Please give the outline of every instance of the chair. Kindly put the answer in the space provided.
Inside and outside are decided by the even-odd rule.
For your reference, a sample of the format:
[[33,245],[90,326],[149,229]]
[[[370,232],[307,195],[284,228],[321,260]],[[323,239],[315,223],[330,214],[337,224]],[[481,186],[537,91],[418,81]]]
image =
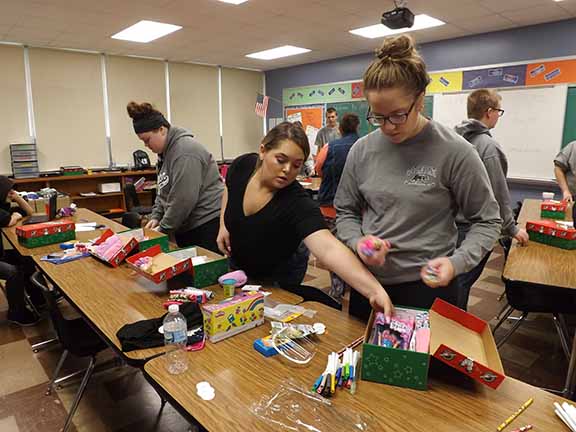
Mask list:
[[90,357],[90,363],[84,374],[79,388],[67,417],[62,431],[66,432],[72,423],[72,419],[94,370],[97,354],[108,347],[81,317],[73,320],[65,319],[60,310],[51,289],[47,285],[41,273],[37,271],[32,275],[31,280],[34,285],[40,289],[45,298],[48,312],[59,341],[64,349],[50,382],[46,394],[49,395],[56,381],[61,368],[69,352],[77,357]]
[[[133,184],[129,183],[124,186],[124,191],[127,211],[122,218],[122,225],[132,228],[139,228],[141,225],[142,216],[148,215],[152,213],[152,207],[142,206],[139,199],[137,192]],[[153,200],[154,202],[154,195]]]
[[494,328],[493,333],[497,331],[504,321],[510,318],[510,315],[516,310],[520,311],[521,315],[509,330],[501,338],[497,340],[497,346],[501,347],[520,326],[525,320],[530,313],[548,313],[552,314],[555,326],[559,336],[563,350],[568,360],[570,360],[570,339],[567,325],[563,314],[576,314],[576,291],[574,290],[557,287],[553,287],[536,284],[530,284],[506,280],[505,283],[505,293],[508,303],[507,309]]

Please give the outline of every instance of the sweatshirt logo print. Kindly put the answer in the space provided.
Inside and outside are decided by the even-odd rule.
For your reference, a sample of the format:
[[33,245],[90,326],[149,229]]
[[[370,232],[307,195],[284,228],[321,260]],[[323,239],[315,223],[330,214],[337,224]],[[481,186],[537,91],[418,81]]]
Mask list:
[[411,168],[406,171],[406,178],[403,184],[414,186],[426,186],[428,187],[436,185],[436,168],[431,166],[423,165],[419,165]]
[[167,172],[161,171],[158,176],[157,183],[158,190],[162,189],[163,188],[167,185],[169,181],[169,176],[165,173]]

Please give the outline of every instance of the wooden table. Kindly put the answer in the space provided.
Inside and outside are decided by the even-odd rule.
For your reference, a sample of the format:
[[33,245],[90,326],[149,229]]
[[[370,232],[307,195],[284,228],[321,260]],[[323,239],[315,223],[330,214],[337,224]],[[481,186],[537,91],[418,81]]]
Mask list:
[[[532,241],[526,246],[520,246],[518,242],[514,241],[504,267],[503,276],[506,280],[528,284],[536,284],[541,287],[557,287],[569,289],[576,289],[576,250],[566,250]],[[519,225],[525,228],[526,222],[542,219],[540,215],[540,208],[541,200],[533,199],[525,199],[518,220]],[[570,362],[565,384],[562,394],[569,399],[573,397],[576,385],[576,334],[572,346]],[[567,212],[569,221],[572,219],[571,212]]]
[[[181,375],[174,376],[165,371],[165,357],[156,358],[146,363],[144,369],[146,378],[183,413],[194,419],[209,431],[237,430],[268,431],[281,429],[264,422],[251,413],[250,406],[264,395],[271,395],[278,385],[291,378],[308,389],[324,369],[328,352],[338,350],[364,333],[364,324],[338,311],[314,302],[304,302],[301,306],[318,311],[314,319],[300,318],[295,322],[324,322],[327,326],[327,333],[321,336],[316,357],[304,367],[289,363],[279,355],[267,359],[252,348],[252,341],[269,333],[270,324],[264,325],[215,344],[208,343],[203,351],[189,353],[189,370]],[[414,431],[471,432],[493,430],[530,397],[534,397],[534,404],[512,425],[517,427],[529,423],[542,431],[563,430],[563,424],[555,416],[552,403],[562,399],[539,389],[508,377],[496,392],[449,369],[450,380],[433,378],[428,391],[420,391],[363,381],[359,381],[356,395],[352,396],[347,391],[338,390],[332,401],[337,409],[351,409],[368,417],[373,423],[368,430],[383,431]],[[196,383],[207,380],[214,388],[216,396],[212,401],[204,401],[196,393]],[[334,425],[325,430],[344,430],[336,418]]]
[[[110,267],[92,257],[88,257],[60,265],[40,261],[39,257],[33,257],[41,270],[61,291],[68,300],[73,305],[112,348],[129,361],[141,362],[165,352],[164,347],[139,350],[123,353],[120,342],[116,336],[117,331],[126,324],[142,320],[160,317],[166,312],[162,305],[168,298],[168,288],[166,283],[157,285],[130,269],[125,263],[117,268]],[[273,293],[269,296],[273,302],[295,304],[301,303],[303,298],[279,288],[265,288]],[[215,302],[224,299],[223,289],[218,285],[205,288],[215,292]]]
[[[2,228],[3,233],[13,247],[23,256],[44,256],[59,250],[59,244],[55,244],[34,248],[27,248],[19,243],[16,233],[16,226],[23,225],[20,221],[18,224],[10,227]],[[76,223],[95,222],[100,225],[104,225],[116,232],[129,229],[120,224],[102,216],[90,210],[80,207],[72,218],[64,218],[61,220],[72,220]],[[91,230],[93,231],[76,232],[76,239],[79,241],[87,241],[97,237],[104,231],[100,230]]]
[[[508,280],[572,289],[576,289],[576,251],[566,250],[535,242],[531,242],[523,247],[514,241],[504,268],[503,277]],[[540,220],[540,206],[541,200],[531,199],[525,199],[518,220],[519,225],[525,228],[527,220]]]

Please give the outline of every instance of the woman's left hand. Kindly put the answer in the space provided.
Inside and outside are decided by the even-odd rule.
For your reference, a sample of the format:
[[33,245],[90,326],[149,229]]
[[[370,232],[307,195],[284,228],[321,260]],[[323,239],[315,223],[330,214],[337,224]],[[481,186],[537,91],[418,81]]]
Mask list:
[[[431,288],[444,287],[448,285],[451,282],[455,275],[455,270],[449,258],[445,257],[439,257],[441,258],[436,258],[429,261],[426,266],[422,267],[420,275],[423,282]],[[435,277],[431,278],[428,273],[429,268],[433,270],[436,274]]]

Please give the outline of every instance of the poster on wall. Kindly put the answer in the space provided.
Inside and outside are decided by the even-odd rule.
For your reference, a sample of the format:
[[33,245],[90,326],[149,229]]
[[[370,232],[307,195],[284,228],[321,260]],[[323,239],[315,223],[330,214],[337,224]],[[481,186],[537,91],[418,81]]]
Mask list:
[[283,102],[285,106],[290,105],[316,104],[321,103],[327,103],[352,100],[351,83],[334,83],[332,84],[322,84],[311,86],[292,88],[287,88],[283,90]]
[[453,72],[431,73],[430,75],[431,81],[427,88],[427,93],[439,93],[455,91],[459,91],[462,89],[463,73],[460,71],[451,71]]
[[524,86],[526,81],[526,68],[523,64],[517,66],[495,67],[494,68],[471,70],[463,72],[463,90],[473,90],[481,88],[490,88],[505,87]]
[[571,83],[576,82],[576,60],[563,60],[565,61],[547,62],[540,62],[527,65],[526,70],[526,85],[543,85],[552,84]]
[[289,122],[288,118],[299,118],[302,123],[305,130],[309,126],[319,129],[323,127],[324,105],[313,105],[315,106],[297,107],[287,107],[285,110],[285,117]]

